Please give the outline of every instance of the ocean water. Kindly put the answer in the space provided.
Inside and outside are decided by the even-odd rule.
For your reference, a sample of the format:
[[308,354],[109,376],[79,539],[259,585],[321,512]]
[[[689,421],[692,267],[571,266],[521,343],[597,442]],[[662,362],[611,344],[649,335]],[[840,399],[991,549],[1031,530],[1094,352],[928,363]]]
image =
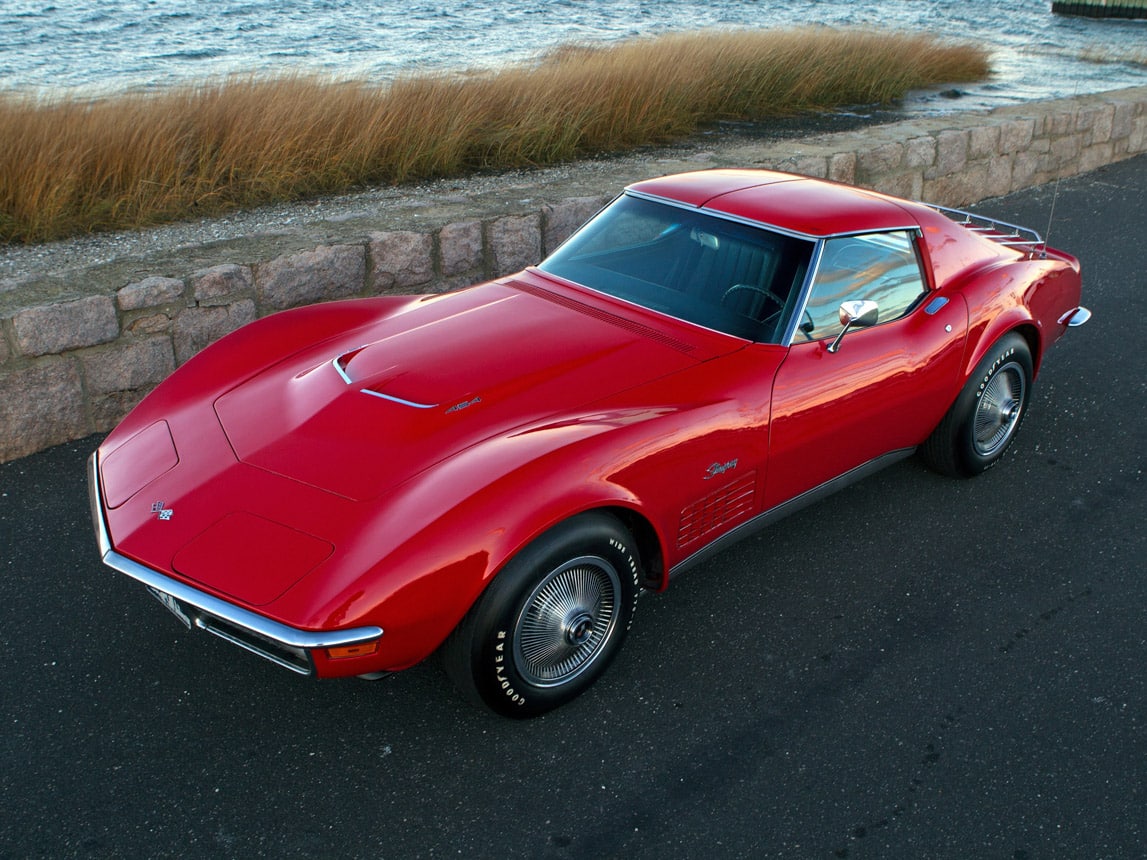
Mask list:
[[[705,28],[785,28],[808,25],[892,28],[982,44],[992,52],[993,79],[962,88],[963,98],[952,101],[934,92],[913,94],[904,106],[911,113],[932,113],[1086,93],[1147,84],[1147,21],[1099,20],[1052,15],[1050,0],[641,0],[203,0],[5,0],[0,7],[0,91],[103,93],[197,81],[228,73],[310,71],[383,81],[405,73],[494,67],[533,60],[548,49],[567,42],[607,43],[629,38]],[[1097,53],[1120,60],[1099,63],[1082,58]]]

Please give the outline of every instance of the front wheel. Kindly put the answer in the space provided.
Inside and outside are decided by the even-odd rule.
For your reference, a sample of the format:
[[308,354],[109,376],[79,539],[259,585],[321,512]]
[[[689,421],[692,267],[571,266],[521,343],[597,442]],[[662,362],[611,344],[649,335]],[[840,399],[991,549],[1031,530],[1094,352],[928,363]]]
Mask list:
[[602,673],[619,650],[631,620],[639,585],[639,560],[630,535],[616,519],[603,513],[586,513],[561,524],[531,543],[499,572],[444,645],[442,654],[446,671],[464,694],[501,715],[530,718],[564,704],[588,688]]
[[1033,368],[1030,349],[1023,337],[1012,332],[997,341],[980,362],[948,413],[921,448],[921,453],[928,464],[940,472],[957,477],[976,476],[996,464],[1014,439],[1025,414],[1030,396]]

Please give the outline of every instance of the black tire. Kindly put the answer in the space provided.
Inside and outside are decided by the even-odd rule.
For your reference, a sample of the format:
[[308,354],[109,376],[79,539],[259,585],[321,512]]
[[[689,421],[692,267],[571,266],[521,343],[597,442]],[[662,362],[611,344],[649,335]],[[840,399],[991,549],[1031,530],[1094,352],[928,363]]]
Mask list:
[[997,463],[1015,438],[1027,410],[1032,385],[1033,365],[1030,349],[1025,339],[1016,333],[1009,333],[996,342],[979,363],[950,410],[921,448],[922,457],[935,470],[954,477],[970,477],[980,474]]
[[442,647],[442,657],[447,673],[466,697],[504,716],[524,718],[540,715],[575,698],[595,682],[619,651],[630,624],[639,587],[640,562],[631,535],[615,518],[603,513],[591,512],[573,518],[544,533],[505,565]]

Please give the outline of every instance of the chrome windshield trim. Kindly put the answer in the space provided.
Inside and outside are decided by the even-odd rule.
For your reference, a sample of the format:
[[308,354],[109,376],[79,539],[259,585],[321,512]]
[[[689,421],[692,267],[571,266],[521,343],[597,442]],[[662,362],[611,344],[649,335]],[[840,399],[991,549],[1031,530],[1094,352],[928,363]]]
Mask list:
[[[768,222],[734,215],[719,210],[708,208],[708,201],[698,206],[651,194],[626,188],[625,194],[633,197],[680,208],[693,212],[701,212],[709,216],[756,228],[770,231],[790,237],[811,241],[848,237],[876,233],[906,231],[920,231],[919,223],[905,223],[901,226],[881,227],[877,229],[868,228],[846,231],[818,234],[807,233],[787,228]],[[793,177],[798,180],[804,177]]]
[[791,346],[810,296],[813,283],[819,271],[826,242],[825,240],[818,240],[814,249],[805,278],[799,289],[800,291],[783,334],[779,339],[780,345],[786,348]]
[[701,212],[708,216],[752,227],[758,229],[763,229],[794,238],[810,241],[816,241],[821,237],[781,227],[765,222],[733,215],[717,210],[707,208],[704,204],[700,206],[688,204],[672,199],[630,189],[626,189],[624,194],[636,198],[686,210],[694,213]]
[[99,551],[104,564],[121,573],[145,585],[170,595],[178,600],[219,619],[251,632],[255,635],[290,648],[314,649],[353,645],[382,637],[384,630],[374,626],[319,632],[302,630],[275,621],[216,597],[156,571],[118,553],[113,549],[104,515],[100,488],[97,451],[90,456],[88,474],[89,494]]

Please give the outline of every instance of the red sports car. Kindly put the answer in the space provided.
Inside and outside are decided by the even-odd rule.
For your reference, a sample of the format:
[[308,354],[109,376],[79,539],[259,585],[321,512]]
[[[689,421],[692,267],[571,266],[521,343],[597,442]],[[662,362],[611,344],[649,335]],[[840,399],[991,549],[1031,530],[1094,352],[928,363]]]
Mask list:
[[187,626],[205,630],[303,675],[375,677],[416,664],[438,650],[463,693],[503,715],[532,717],[567,702],[595,682],[622,645],[640,590],[665,590],[674,575],[793,510],[916,450],[942,473],[970,477],[996,464],[1017,433],[1046,350],[1070,327],[1084,323],[1078,261],[1024,228],[829,182],[766,171],[714,169],[633,184],[536,268],[450,294],[343,301],[289,311],[259,320],[208,348],[165,381],[109,435],[89,463],[93,511],[103,562],[140,581]]

